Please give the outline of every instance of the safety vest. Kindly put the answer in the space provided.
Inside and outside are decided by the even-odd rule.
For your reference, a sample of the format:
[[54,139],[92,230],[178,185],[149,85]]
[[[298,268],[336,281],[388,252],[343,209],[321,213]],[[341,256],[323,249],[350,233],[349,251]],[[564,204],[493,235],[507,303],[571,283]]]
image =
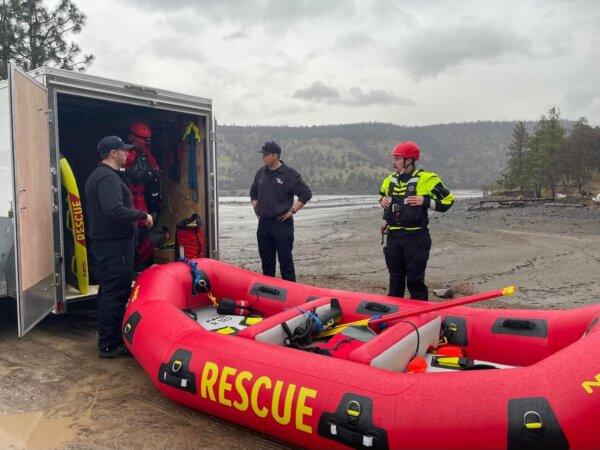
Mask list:
[[391,199],[391,203],[384,213],[384,217],[390,229],[403,229],[407,231],[418,230],[423,227],[423,219],[426,214],[426,209],[420,206],[411,206],[405,202],[408,196],[416,195],[419,178],[418,176],[419,170],[416,170],[408,180],[403,182],[400,178],[398,174],[393,174],[390,179],[386,190],[386,195]]
[[[428,209],[427,205],[417,206],[411,206],[405,203],[406,197],[416,195],[430,198],[440,204],[452,205],[455,196],[446,190],[437,174],[418,169],[411,174],[407,181],[403,181],[397,173],[391,174],[383,180],[379,194],[391,198],[391,206],[385,210],[384,216],[390,231],[401,230],[411,232],[428,229]],[[437,191],[444,191],[444,195],[439,195]]]

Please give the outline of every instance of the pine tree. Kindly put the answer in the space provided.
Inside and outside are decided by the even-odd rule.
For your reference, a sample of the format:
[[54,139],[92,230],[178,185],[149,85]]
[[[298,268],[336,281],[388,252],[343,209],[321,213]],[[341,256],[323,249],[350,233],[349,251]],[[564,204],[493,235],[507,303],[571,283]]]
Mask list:
[[563,172],[563,179],[566,185],[573,184],[577,189],[580,195],[584,195],[586,187],[589,182],[592,178],[595,170],[595,160],[600,152],[600,144],[597,131],[590,126],[585,118],[580,118],[573,127],[562,148],[558,161]]
[[68,41],[69,35],[80,33],[86,21],[86,17],[71,0],[61,0],[56,7],[48,9],[41,0],[0,0],[0,37],[1,41],[0,56],[0,79],[7,78],[7,64],[12,59],[26,71],[45,65],[66,69],[83,71],[93,62],[93,55],[81,55],[81,49],[75,41]]
[[560,178],[560,167],[558,163],[558,158],[565,139],[565,130],[560,121],[560,111],[556,108],[551,108],[546,115],[542,115],[535,128],[534,134],[530,140],[530,147],[531,151],[527,153],[525,160],[525,166],[529,171],[529,177],[536,187],[536,193],[540,197],[542,188],[549,190],[552,196],[555,197],[558,179]]
[[509,147],[508,159],[508,171],[504,179],[504,185],[508,188],[518,187],[520,193],[523,194],[528,183],[524,166],[524,159],[530,137],[524,122],[520,121],[515,126],[513,133],[513,140]]

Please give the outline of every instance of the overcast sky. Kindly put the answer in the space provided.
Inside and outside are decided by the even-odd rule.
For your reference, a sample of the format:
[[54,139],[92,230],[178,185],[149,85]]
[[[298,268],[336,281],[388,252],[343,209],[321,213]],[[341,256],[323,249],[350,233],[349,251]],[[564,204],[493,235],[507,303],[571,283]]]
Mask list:
[[87,25],[77,39],[83,50],[97,56],[88,73],[214,99],[215,117],[223,124],[305,125],[378,121],[409,125],[485,120],[536,120],[552,106],[558,106],[564,118],[588,117],[592,124],[600,124],[600,4],[596,1],[416,1],[382,0],[365,1],[337,0],[74,0],[88,17]]

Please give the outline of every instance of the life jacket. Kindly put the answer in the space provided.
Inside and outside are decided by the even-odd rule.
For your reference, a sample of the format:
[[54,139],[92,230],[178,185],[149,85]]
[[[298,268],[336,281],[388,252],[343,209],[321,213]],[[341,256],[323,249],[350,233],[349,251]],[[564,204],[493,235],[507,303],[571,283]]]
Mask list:
[[181,221],[176,225],[175,246],[177,258],[185,257],[186,258],[200,258],[205,257],[205,237],[202,228],[202,222],[200,216],[196,213],[192,215],[192,216]]
[[[426,224],[427,218],[427,211],[421,206],[411,206],[405,202],[407,197],[416,195],[420,170],[416,170],[405,184],[401,181],[397,173],[392,178],[388,186],[387,196],[391,198],[391,202],[390,207],[385,210],[383,218],[391,229],[393,227],[413,230],[421,229]],[[399,192],[395,187],[400,186]]]
[[126,169],[126,175],[128,179],[132,184],[141,185],[145,184],[153,178],[153,169],[149,159],[146,155],[142,154],[138,154],[130,168]]
[[[141,151],[131,150],[128,155],[125,166],[125,173],[128,186],[133,195],[133,206],[145,212],[154,213],[158,213],[161,209],[159,165],[149,146],[144,146]],[[141,221],[137,223],[141,226]]]

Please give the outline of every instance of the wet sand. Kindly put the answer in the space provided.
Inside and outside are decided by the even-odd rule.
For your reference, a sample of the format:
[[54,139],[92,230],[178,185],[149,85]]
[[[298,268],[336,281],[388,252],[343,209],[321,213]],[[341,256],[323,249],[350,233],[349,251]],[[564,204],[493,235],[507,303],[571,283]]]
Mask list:
[[[520,289],[514,297],[487,303],[480,306],[538,308],[568,308],[599,301],[600,287],[598,272],[600,257],[600,207],[570,208],[536,206],[466,211],[476,200],[460,200],[445,214],[434,213],[430,215],[430,226],[433,244],[426,276],[430,288],[451,287],[463,294],[500,288],[513,284]],[[382,223],[380,207],[364,204],[358,207],[339,208],[326,215],[321,208],[306,208],[299,213],[295,225],[295,255],[298,282],[342,289],[382,293],[387,293],[388,277],[382,253],[380,227]],[[236,218],[228,215],[223,219],[222,259],[252,270],[260,271],[255,234],[257,220],[241,208]]]
[[[162,397],[134,360],[99,360],[96,355],[95,312],[82,305],[69,315],[49,317],[24,338],[17,341],[14,311],[5,304],[0,332],[0,448],[255,448],[287,448],[283,443],[173,403]],[[433,247],[426,277],[431,288],[452,287],[460,293],[489,290],[515,283],[519,288],[518,295],[479,306],[538,308],[569,308],[598,302],[600,283],[597,275],[600,259],[600,208],[578,209],[534,207],[467,212],[470,201],[460,201],[446,215],[434,215],[431,220]],[[297,215],[295,254],[298,281],[323,286],[379,293],[386,293],[387,277],[380,246],[380,208],[364,203],[338,208],[308,207]],[[255,239],[255,219],[244,205],[222,209],[221,248],[222,259],[253,270],[260,268]]]

